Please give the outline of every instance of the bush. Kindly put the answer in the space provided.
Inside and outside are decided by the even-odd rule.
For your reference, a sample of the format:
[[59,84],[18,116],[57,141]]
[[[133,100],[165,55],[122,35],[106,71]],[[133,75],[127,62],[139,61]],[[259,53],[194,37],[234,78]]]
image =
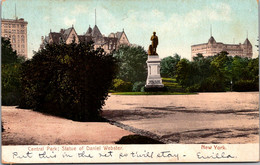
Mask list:
[[141,87],[140,93],[141,92],[145,92],[145,86]]
[[132,86],[133,86],[131,82],[126,82],[120,79],[114,79],[113,82],[113,90],[117,92],[131,92],[132,90]]
[[256,82],[252,80],[240,80],[236,82],[235,81],[233,88],[234,91],[244,92],[245,91],[259,91],[259,86],[258,81]]
[[133,84],[133,88],[132,91],[135,92],[140,92],[143,86],[144,87],[145,86],[145,82],[136,82]]
[[221,92],[225,91],[225,87],[224,83],[220,80],[214,79],[213,77],[209,77],[211,78],[208,78],[201,82],[200,87],[198,91],[203,92]]
[[147,92],[167,92],[167,90],[168,92],[167,87],[163,86],[165,87],[160,87],[146,88],[145,86],[144,91]]
[[66,44],[55,45],[57,44],[47,45],[45,49],[41,50],[34,55],[32,59],[25,62],[22,66],[22,94],[21,101],[19,105],[22,108],[33,108],[34,110],[55,115],[60,116],[79,121],[99,121],[103,119],[100,116],[100,112],[108,95],[108,90],[116,73],[116,59],[111,55],[105,53],[103,49],[94,50],[93,44],[86,44],[82,43],[78,44],[73,43],[68,45]]
[[186,90],[188,91],[186,92],[199,92],[200,90],[200,84],[195,84],[195,85],[189,87],[188,86]]

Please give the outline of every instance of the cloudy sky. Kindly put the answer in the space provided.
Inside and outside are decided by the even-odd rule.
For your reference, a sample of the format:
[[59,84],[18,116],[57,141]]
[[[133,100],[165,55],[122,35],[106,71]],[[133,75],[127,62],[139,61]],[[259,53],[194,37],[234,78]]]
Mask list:
[[140,45],[147,49],[150,42],[150,37],[155,30],[159,38],[158,53],[161,58],[172,55],[176,53],[187,59],[191,59],[191,45],[207,42],[210,37],[210,25],[212,25],[212,33],[217,42],[230,43],[243,43],[247,36],[248,30],[248,37],[253,46],[253,57],[257,57],[257,50],[255,46],[257,43],[258,28],[257,17],[257,0],[163,0],[159,1],[155,0],[62,0],[7,0],[3,2],[2,13],[2,17],[11,19],[15,17],[15,3],[17,10],[17,16],[28,21],[28,56],[33,57],[33,50],[37,51],[41,42],[41,36],[49,34],[50,29],[57,32],[62,28],[69,28],[73,24],[78,34],[84,34],[89,26],[93,27],[95,23],[95,8],[97,13],[97,24],[102,34],[108,35],[111,32],[122,31],[123,27],[130,42],[136,44]]

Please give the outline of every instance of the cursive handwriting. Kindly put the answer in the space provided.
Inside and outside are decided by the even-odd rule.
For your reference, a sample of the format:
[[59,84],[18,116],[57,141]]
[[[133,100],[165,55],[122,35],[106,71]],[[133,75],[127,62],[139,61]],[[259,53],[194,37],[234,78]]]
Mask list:
[[200,159],[217,159],[230,158],[234,158],[236,157],[229,154],[225,155],[227,154],[224,152],[220,153],[222,154],[216,153],[213,152],[211,155],[205,155],[207,156],[203,155],[201,154],[203,153],[199,152],[197,154],[197,158]]
[[163,151],[159,153],[158,152],[157,157],[161,158],[160,157],[166,158],[165,157],[169,158],[170,157],[176,157],[178,161],[179,159],[179,154],[171,154],[170,151]]
[[90,154],[85,154],[85,151],[82,151],[84,152],[78,153],[78,157],[81,158],[81,157],[88,158],[92,158],[94,157]]
[[133,153],[135,152],[132,152],[130,153],[132,157],[137,157],[137,158],[141,157],[148,158],[153,158],[153,156],[154,152],[148,152],[144,151],[144,153],[141,153],[141,154],[137,152]]
[[52,158],[56,158],[56,155],[53,151],[52,153],[48,155],[45,150],[43,153],[39,153],[39,158],[48,158],[46,159]]
[[26,158],[32,158],[32,152],[29,152],[29,151],[24,155],[19,155],[18,152],[13,152],[13,158],[17,158],[21,159]]
[[114,152],[110,151],[104,154],[100,153],[99,152],[99,157],[113,157],[112,154]]

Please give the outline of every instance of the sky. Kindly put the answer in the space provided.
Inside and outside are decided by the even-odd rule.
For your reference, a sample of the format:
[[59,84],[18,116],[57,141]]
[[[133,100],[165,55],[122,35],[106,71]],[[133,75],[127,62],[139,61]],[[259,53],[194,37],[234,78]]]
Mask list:
[[212,34],[216,41],[225,43],[234,44],[243,43],[247,37],[248,30],[248,38],[253,46],[253,57],[257,57],[257,49],[255,45],[257,45],[258,28],[257,24],[258,17],[257,4],[257,0],[159,0],[161,1],[153,0],[7,0],[3,2],[2,11],[2,18],[15,19],[15,4],[16,6],[16,14],[18,18],[24,18],[28,23],[27,31],[28,35],[28,56],[30,59],[33,55],[33,50],[37,51],[41,43],[41,37],[49,34],[51,28],[51,32],[59,32],[61,28],[69,28],[73,25],[78,35],[87,31],[89,26],[93,27],[95,24],[95,8],[96,10],[96,23],[103,35],[109,35],[110,33],[124,30],[131,44],[142,45],[146,50],[151,43],[150,38],[154,30],[159,38],[159,44],[157,48],[157,52],[161,58],[178,54],[183,58],[191,59],[191,45],[203,43],[206,43],[210,37],[210,26],[212,26]]

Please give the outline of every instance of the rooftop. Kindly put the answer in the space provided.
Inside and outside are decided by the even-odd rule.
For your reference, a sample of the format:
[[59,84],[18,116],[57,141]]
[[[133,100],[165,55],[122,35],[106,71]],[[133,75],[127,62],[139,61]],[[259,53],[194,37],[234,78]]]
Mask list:
[[4,22],[16,22],[29,24],[28,23],[26,20],[25,22],[23,18],[17,19],[3,19],[2,17],[1,21]]

